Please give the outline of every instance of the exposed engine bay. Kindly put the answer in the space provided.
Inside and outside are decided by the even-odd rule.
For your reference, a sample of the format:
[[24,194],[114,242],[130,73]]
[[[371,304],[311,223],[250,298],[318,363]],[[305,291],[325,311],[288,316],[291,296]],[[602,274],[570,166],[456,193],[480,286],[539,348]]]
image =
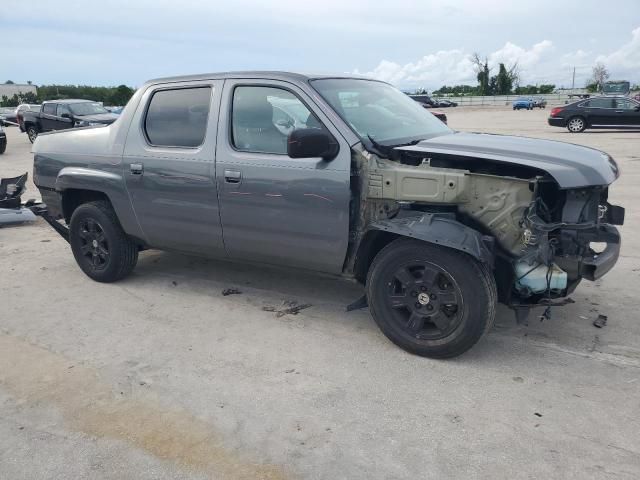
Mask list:
[[426,213],[451,218],[495,240],[493,247],[494,261],[493,266],[500,301],[514,308],[557,304],[552,300],[567,297],[583,278],[593,280],[605,274],[617,261],[621,239],[613,225],[622,225],[625,209],[608,204],[608,186],[562,189],[554,178],[542,169],[516,164],[502,164],[472,157],[417,151],[396,150],[386,158],[364,151],[359,156],[360,170],[367,178],[360,183],[368,203],[360,207],[368,211],[368,221],[413,216]]

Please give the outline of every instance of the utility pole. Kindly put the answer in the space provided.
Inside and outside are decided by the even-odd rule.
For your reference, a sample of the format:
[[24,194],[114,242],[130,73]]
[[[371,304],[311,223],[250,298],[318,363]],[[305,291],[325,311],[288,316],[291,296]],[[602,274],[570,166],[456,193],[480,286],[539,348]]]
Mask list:
[[573,69],[572,86],[572,91],[575,87],[575,65]]

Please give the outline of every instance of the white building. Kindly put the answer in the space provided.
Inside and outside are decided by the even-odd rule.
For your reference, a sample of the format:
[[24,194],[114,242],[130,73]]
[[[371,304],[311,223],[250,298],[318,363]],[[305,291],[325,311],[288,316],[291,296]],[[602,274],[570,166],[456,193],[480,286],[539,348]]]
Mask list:
[[17,94],[24,94],[30,92],[37,95],[37,89],[35,85],[21,84],[0,84],[0,99],[4,96],[11,98]]

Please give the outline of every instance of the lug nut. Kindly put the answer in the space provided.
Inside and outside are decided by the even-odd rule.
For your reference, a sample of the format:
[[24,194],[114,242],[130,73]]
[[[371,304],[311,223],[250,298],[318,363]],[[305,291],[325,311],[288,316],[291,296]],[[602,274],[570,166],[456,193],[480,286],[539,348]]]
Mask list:
[[428,289],[424,286],[422,286],[421,288],[421,292],[422,290],[423,292],[427,290]]
[[427,309],[429,310],[433,310],[433,306],[429,304],[428,306],[427,304]]
[[431,294],[430,296],[431,300],[434,300],[438,297],[434,294]]

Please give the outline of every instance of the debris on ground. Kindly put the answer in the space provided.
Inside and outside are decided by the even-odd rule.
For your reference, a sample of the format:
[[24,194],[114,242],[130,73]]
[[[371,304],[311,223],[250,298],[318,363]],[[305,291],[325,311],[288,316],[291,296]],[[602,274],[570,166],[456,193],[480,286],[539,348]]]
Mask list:
[[178,284],[178,282],[174,281],[171,282],[173,286],[177,286]]
[[311,304],[300,304],[293,300],[284,300],[279,307],[271,306],[266,306],[262,307],[262,311],[276,312],[276,317],[281,317],[288,314],[296,315],[302,310],[308,308],[312,306]]
[[234,295],[243,293],[238,289],[236,288],[227,288],[221,291],[223,296]]
[[599,314],[597,318],[593,321],[593,325],[598,328],[603,328],[607,323],[608,317],[604,315],[600,314]]

